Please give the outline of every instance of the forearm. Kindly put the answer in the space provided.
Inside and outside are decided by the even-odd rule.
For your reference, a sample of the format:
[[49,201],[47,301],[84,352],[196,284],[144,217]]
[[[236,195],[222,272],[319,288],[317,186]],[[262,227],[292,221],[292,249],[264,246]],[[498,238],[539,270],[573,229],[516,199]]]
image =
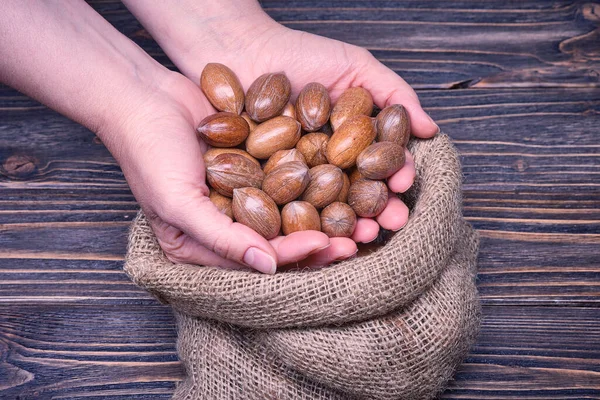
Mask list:
[[11,0],[3,2],[0,17],[0,77],[1,81],[36,99],[96,132],[102,128],[126,117],[143,98],[153,91],[152,83],[158,81],[158,75],[164,74],[162,67],[131,41],[120,33],[83,1],[29,1]]
[[261,34],[276,24],[262,9],[256,0],[185,0],[171,1],[157,0],[150,2],[135,0],[121,0],[143,25],[182,72],[196,83],[203,66],[190,64],[189,60],[205,59],[205,62],[222,61],[214,59],[225,51],[236,53],[236,49],[246,48]]

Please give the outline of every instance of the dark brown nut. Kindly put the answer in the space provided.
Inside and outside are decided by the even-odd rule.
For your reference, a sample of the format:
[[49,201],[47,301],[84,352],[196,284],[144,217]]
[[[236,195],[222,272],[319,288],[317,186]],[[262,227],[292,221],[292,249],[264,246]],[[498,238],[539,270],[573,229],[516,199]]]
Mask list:
[[281,217],[277,206],[272,199],[261,190],[253,187],[242,188],[234,189],[232,205],[233,213],[236,221],[249,227],[267,239],[271,239],[278,235],[281,227]]
[[213,147],[233,147],[238,145],[244,141],[249,135],[249,127],[247,122],[240,116],[236,114],[228,112],[218,112],[203,119],[197,129],[200,138]]
[[233,219],[232,203],[231,199],[222,195],[211,188],[209,196],[210,201],[215,205],[220,212],[224,214]]
[[351,184],[348,175],[344,172],[342,176],[343,180],[343,185],[341,190],[336,200],[336,201],[340,202],[347,203],[347,201],[350,185]]
[[362,179],[366,179],[359,171],[356,167],[353,167],[350,171],[349,177],[350,183],[351,184],[352,184],[358,180]]
[[330,163],[344,169],[349,168],[355,165],[356,159],[360,153],[372,143],[375,138],[376,134],[371,118],[363,115],[358,115],[349,118],[336,130],[329,140],[326,149],[326,157]]
[[291,91],[291,84],[285,73],[267,73],[256,79],[248,89],[245,100],[245,106],[246,110],[252,119],[258,122],[261,122],[279,115],[290,99]]
[[217,63],[208,63],[205,67],[202,72],[200,79],[200,87],[210,102],[217,110],[240,114],[244,106],[244,93],[243,88],[238,78],[234,72],[225,65]]
[[268,159],[263,168],[264,173],[267,175],[276,167],[283,164],[294,161],[300,162],[306,165],[306,161],[304,157],[297,149],[293,148],[294,149],[280,150],[276,152]]
[[207,179],[211,187],[221,194],[228,197],[232,197],[234,189],[238,188],[251,187],[260,188],[264,178],[264,174],[260,167],[250,160],[242,155],[230,153],[225,153],[217,156],[206,166],[207,174]]
[[353,233],[356,226],[357,218],[355,212],[348,204],[341,202],[334,202],[322,210],[321,215],[321,231],[330,237],[350,237]]
[[234,154],[238,154],[243,156],[247,158],[254,163],[260,167],[260,162],[250,155],[250,154],[243,150],[235,148],[211,148],[205,152],[203,158],[206,166],[216,157],[221,154],[227,153]]
[[383,109],[376,117],[377,141],[382,142],[393,142],[401,146],[406,146],[410,137],[411,132],[409,115],[404,107],[398,104],[394,104]]
[[321,231],[321,224],[319,214],[315,207],[309,203],[304,201],[293,201],[293,202],[286,204],[283,209],[281,214],[282,222],[282,228],[284,235],[288,235],[294,232],[309,230],[314,230]]
[[297,161],[293,161],[275,167],[269,174],[265,176],[262,187],[262,190],[274,200],[276,204],[281,205],[291,202],[300,196],[304,191],[308,185],[310,180],[308,167],[304,163]]
[[296,108],[297,118],[304,130],[308,132],[313,132],[318,130],[328,122],[331,109],[331,102],[326,87],[319,83],[313,82],[306,85],[300,92],[296,102]]
[[241,117],[248,123],[249,127],[249,131],[251,132],[256,128],[258,124],[250,118],[250,117],[247,112],[242,112]]
[[359,87],[353,87],[355,88],[350,88],[343,92],[336,103],[331,113],[330,120],[334,132],[349,118],[358,115],[371,116],[373,109],[373,100],[371,94],[366,89]]
[[248,135],[246,142],[246,150],[253,156],[259,159],[267,159],[277,151],[285,149],[290,149],[294,147],[300,138],[301,134],[300,123],[292,118],[284,116],[278,116],[260,124]]
[[325,154],[327,145],[330,137],[323,133],[316,132],[314,133],[310,133],[302,136],[296,145],[296,147],[304,157],[308,166],[312,168],[313,166],[329,163]]
[[405,162],[405,153],[403,147],[393,142],[379,142],[371,145],[361,152],[357,158],[356,165],[358,170],[365,178],[377,180],[386,179],[402,168]]
[[330,164],[323,164],[309,169],[310,181],[302,196],[302,200],[307,201],[317,208],[321,208],[326,206],[336,200],[343,186],[343,172],[335,166]]
[[289,117],[297,120],[297,115],[295,106],[291,103],[289,101],[283,109],[280,115]]
[[379,215],[384,209],[387,203],[388,197],[388,188],[384,182],[365,179],[354,182],[350,187],[348,198],[348,203],[358,216],[367,218]]

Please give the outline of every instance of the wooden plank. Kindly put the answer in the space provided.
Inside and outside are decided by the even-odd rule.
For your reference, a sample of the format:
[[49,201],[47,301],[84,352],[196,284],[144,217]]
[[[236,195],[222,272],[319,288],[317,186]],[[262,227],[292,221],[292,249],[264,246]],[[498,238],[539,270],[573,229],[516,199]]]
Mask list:
[[[84,306],[53,306],[0,306],[0,398],[67,398],[71,399],[106,398],[118,399],[141,398],[167,399],[183,372],[176,358],[174,322],[168,308],[161,306]],[[600,308],[514,307],[490,307],[485,307],[481,333],[471,355],[459,369],[455,379],[442,397],[448,399],[546,399],[589,398],[600,396]]]
[[[600,35],[597,24],[600,5],[590,2],[552,1],[521,1],[517,4],[500,2],[458,1],[440,3],[435,1],[353,1],[339,2],[263,0],[262,5],[273,18],[294,29],[299,29],[366,47],[376,56],[417,88],[558,86],[581,87],[599,86],[600,79],[597,73]],[[89,1],[109,21],[163,64],[175,68],[152,39],[117,0]]]

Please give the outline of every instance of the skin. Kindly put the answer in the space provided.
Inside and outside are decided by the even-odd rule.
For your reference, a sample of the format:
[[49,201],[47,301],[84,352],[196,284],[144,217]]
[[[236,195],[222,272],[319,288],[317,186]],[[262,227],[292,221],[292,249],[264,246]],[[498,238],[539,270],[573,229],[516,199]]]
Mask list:
[[[440,130],[421,107],[415,93],[406,82],[379,62],[366,50],[348,44],[284,27],[267,16],[254,0],[180,0],[176,2],[153,2],[125,0],[126,5],[157,41],[183,74],[172,72],[158,64],[140,48],[120,33],[84,2],[79,0],[25,2],[18,0],[5,0],[0,18],[0,53],[12,56],[0,58],[0,80],[80,123],[98,135],[119,163],[134,194],[148,218],[161,246],[172,261],[240,269],[250,267],[265,273],[274,273],[277,266],[296,264],[308,266],[324,265],[356,254],[356,243],[374,241],[380,226],[397,231],[407,223],[408,209],[399,199],[392,197],[383,213],[375,219],[359,219],[353,238],[329,238],[324,233],[313,231],[299,232],[267,241],[248,227],[233,222],[209,202],[202,155],[207,145],[196,138],[195,129],[203,118],[215,111],[197,86],[202,68],[209,62],[222,62],[237,73],[245,90],[262,73],[284,70],[293,84],[293,99],[307,82],[318,81],[326,86],[334,103],[346,87],[361,86],[368,89],[379,107],[401,102],[410,114],[413,135],[424,138],[431,137]],[[388,180],[389,188],[395,192],[403,192],[411,186],[415,175],[413,158],[408,153],[406,166]]]

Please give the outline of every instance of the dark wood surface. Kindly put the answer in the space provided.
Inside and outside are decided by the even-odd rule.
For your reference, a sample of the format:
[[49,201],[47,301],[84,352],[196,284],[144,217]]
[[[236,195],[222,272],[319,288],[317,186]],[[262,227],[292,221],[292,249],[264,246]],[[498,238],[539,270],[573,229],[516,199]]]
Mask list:
[[[418,89],[423,105],[454,140],[461,153],[465,173],[464,213],[482,236],[478,284],[484,306],[484,320],[478,341],[442,399],[600,399],[600,3],[555,1],[460,1],[446,2],[424,1],[263,1],[270,15],[290,26],[365,46]],[[121,270],[127,229],[138,207],[117,164],[92,133],[11,89],[0,87],[0,399],[167,399],[183,373],[176,356],[174,322],[169,310],[131,283]],[[101,14],[165,65],[174,67],[132,16],[116,0],[90,1]]]

